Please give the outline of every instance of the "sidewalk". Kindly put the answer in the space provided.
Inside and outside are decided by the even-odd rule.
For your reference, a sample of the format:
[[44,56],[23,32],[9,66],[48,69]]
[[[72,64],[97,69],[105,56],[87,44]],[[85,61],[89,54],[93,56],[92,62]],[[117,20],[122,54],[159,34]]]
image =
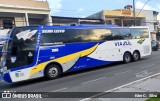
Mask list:
[[[160,74],[158,74],[158,75],[150,77],[145,79],[132,84],[130,84],[126,86],[117,88],[110,91],[111,92],[137,92],[135,93],[140,92],[160,92]],[[91,99],[85,100],[83,101],[144,101],[148,99],[149,98],[105,98],[105,94],[100,95],[98,97],[100,98],[93,99],[95,98]],[[158,101],[157,99],[156,101]]]

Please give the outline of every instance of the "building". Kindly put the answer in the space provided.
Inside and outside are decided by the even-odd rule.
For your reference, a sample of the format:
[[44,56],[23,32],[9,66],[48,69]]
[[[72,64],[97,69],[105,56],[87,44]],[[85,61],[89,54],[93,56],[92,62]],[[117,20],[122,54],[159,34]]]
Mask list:
[[86,24],[101,24],[104,22],[100,19],[96,19],[86,18],[81,18],[67,17],[53,16],[52,17],[53,26],[54,25],[62,26],[67,25],[67,26],[71,25]]
[[[94,14],[91,15],[85,18],[90,18],[95,19],[93,18],[100,19],[101,19],[105,22],[103,23],[111,24],[115,24],[119,26],[132,26],[134,25],[133,10],[129,9],[119,9],[115,10],[103,10]],[[151,32],[152,32],[152,36],[153,40],[156,40],[156,36],[155,32],[157,31],[157,21],[158,23],[157,18],[158,12],[149,10],[145,10],[139,11],[141,10],[136,10],[135,14],[136,16],[136,26],[147,26],[149,27]],[[127,8],[130,6],[125,7]]]
[[149,10],[143,10],[140,12],[141,11],[137,9],[136,12],[139,12],[145,14],[146,18],[145,16],[145,19],[142,19],[141,24],[143,26],[148,26],[150,28],[151,32],[157,31],[157,27],[156,27],[158,22],[157,17],[159,13],[160,12]]
[[[133,12],[133,11],[126,9],[119,9],[115,10],[103,10],[94,14],[91,15],[86,18],[95,18],[99,19],[97,18],[103,19],[105,23],[110,24],[115,24],[119,26],[130,26],[134,25]],[[136,23],[137,21],[136,25],[140,26],[140,21],[143,19],[145,19],[146,15],[141,13],[136,19]],[[137,11],[136,14],[137,15],[138,15]]]
[[38,25],[50,25],[52,24],[52,20],[50,16],[50,11],[49,6],[47,1],[43,1],[27,0],[1,0],[0,3],[0,28],[9,29],[10,29],[15,26],[21,26]]
[[[141,24],[141,26],[148,26],[152,34],[152,39],[154,40],[158,40],[158,33],[157,35],[158,29],[158,22],[157,17],[159,13],[160,12],[149,10],[142,10],[141,13],[145,14],[146,15],[145,19],[142,19]],[[136,12],[141,12],[139,11],[141,10],[136,10]]]

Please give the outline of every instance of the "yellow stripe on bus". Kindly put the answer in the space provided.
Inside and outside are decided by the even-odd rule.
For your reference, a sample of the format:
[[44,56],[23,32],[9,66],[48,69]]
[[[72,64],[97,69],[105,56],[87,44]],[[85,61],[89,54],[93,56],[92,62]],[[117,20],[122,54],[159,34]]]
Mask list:
[[95,51],[98,46],[98,44],[96,44],[96,45],[88,49],[75,53],[65,56],[62,57],[57,59],[48,61],[40,64],[36,66],[32,69],[30,73],[30,77],[36,73],[44,69],[47,64],[52,62],[56,62],[62,64],[66,63],[79,56],[82,57],[86,56],[90,54]]

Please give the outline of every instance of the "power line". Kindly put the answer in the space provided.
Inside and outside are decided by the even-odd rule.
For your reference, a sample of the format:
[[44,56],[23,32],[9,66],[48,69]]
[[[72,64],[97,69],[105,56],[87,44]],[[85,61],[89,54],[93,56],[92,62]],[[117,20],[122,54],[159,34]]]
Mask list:
[[142,11],[148,2],[152,0],[147,0],[140,11],[139,12],[136,17],[140,16],[139,15]]

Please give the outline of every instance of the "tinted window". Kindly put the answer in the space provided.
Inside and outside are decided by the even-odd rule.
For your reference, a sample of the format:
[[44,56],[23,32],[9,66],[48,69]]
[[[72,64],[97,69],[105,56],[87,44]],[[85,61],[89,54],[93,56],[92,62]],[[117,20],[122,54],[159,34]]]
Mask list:
[[119,29],[119,34],[122,38],[123,39],[132,39],[133,36],[132,35],[129,28],[119,28],[118,31]]
[[130,31],[131,29],[131,33],[133,37],[133,39],[144,38],[149,38],[149,33],[147,28],[131,28]]
[[104,34],[102,40],[119,40],[124,38],[122,36],[119,29],[111,28],[110,29],[106,29],[106,32],[108,32]]
[[42,34],[41,45],[53,44],[54,42],[54,44],[63,43],[68,43],[81,42],[96,41],[104,40],[106,35],[111,35],[111,31],[110,30],[102,29],[65,29],[64,33],[63,31],[62,33],[61,30],[56,29],[51,31],[50,29],[50,33],[44,33]]
[[133,29],[125,28],[109,28],[107,29],[64,29],[51,29],[43,30],[41,41],[41,45],[54,44],[70,43],[79,42],[85,42],[96,41],[107,40],[105,41],[114,40],[124,40],[128,39],[145,38],[149,38],[148,29],[143,29],[131,28]]
[[130,39],[131,35],[130,33],[130,29],[126,28],[116,28],[112,29],[113,31],[111,32],[115,32],[116,31],[115,35],[114,33],[115,38],[113,39]]

